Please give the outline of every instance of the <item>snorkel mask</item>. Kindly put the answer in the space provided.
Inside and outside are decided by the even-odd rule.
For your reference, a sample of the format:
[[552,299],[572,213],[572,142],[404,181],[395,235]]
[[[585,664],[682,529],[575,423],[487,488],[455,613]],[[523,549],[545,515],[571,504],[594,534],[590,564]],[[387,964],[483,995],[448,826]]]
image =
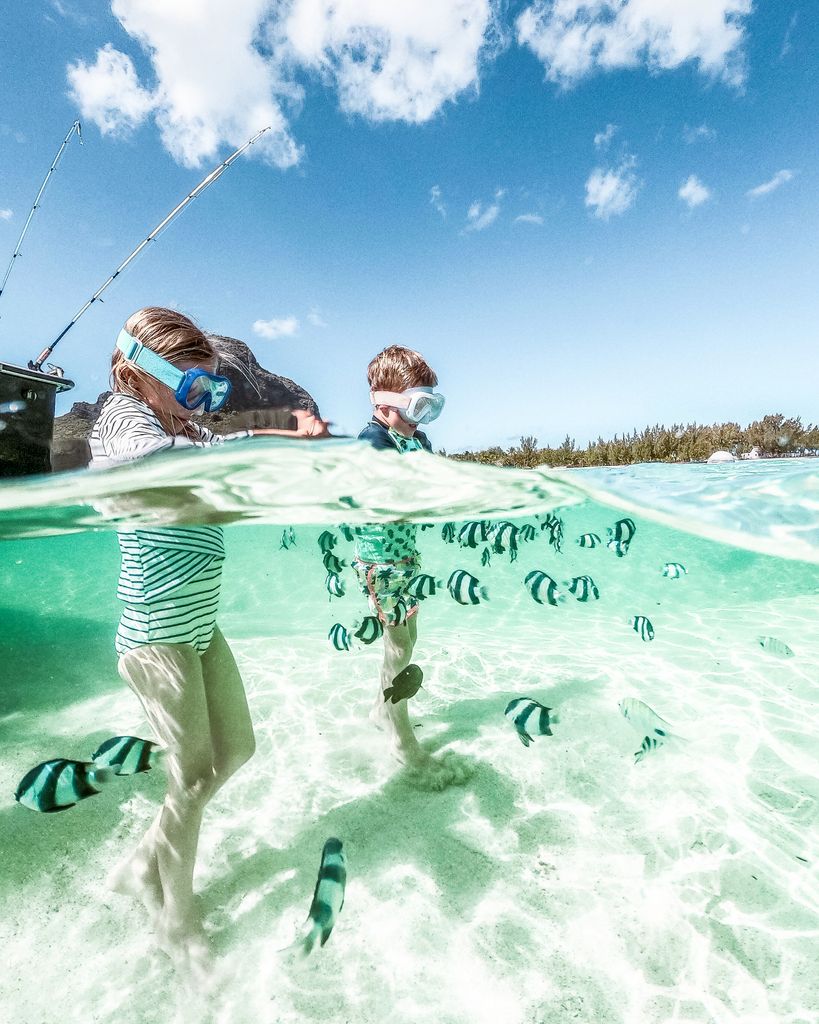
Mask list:
[[397,410],[402,418],[408,423],[414,425],[425,425],[438,418],[445,404],[445,398],[443,394],[434,392],[433,387],[417,387],[408,389],[401,393],[382,391],[371,391],[371,400],[373,405],[385,405]]
[[231,392],[231,383],[227,378],[199,368],[183,371],[147,347],[123,329],[119,333],[116,345],[128,361],[139,367],[145,372],[171,389],[180,405],[191,411],[202,408],[206,412],[215,412],[223,407]]

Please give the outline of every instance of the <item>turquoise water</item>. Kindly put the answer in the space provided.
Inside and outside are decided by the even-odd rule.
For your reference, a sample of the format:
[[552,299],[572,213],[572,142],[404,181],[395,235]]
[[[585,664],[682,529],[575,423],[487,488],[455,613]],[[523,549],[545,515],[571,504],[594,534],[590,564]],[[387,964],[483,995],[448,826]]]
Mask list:
[[[653,466],[570,472],[493,470],[420,455],[376,458],[357,444],[254,444],[164,458],[105,474],[80,473],[1,487],[0,794],[2,873],[0,1008],[13,1024],[167,1020],[418,1022],[810,1022],[819,1020],[819,876],[817,872],[819,524],[816,462],[793,460],[724,466]],[[142,909],[103,888],[103,877],[145,830],[164,792],[161,771],[125,779],[61,815],[38,815],[14,804],[13,789],[28,767],[51,756],[84,757],[113,733],[149,734],[137,701],[117,676],[114,650],[118,553],[112,525],[158,522],[230,522],[220,624],[242,669],[257,735],[257,753],[207,808],[195,883],[218,956],[214,989],[202,1003],[180,994],[170,963],[154,950]],[[463,608],[444,593],[423,602],[416,656],[426,680],[410,709],[429,750],[457,752],[476,764],[471,780],[436,793],[422,789],[390,760],[383,737],[366,719],[377,688],[380,645],[348,652],[333,651],[326,633],[367,613],[348,567],[346,597],[329,601],[316,537],[326,527],[401,517],[437,525],[418,534],[425,570],[440,578],[465,567],[488,587],[489,601]],[[348,858],[347,900],[329,943],[301,965],[275,952],[293,940],[310,904],[321,845],[330,834],[343,838]],[[563,553],[555,553],[540,530],[513,563],[443,543],[442,523],[506,517],[521,525],[555,510],[565,523]],[[539,607],[521,582],[536,567],[559,580],[590,573],[601,600]],[[625,696],[646,701],[683,738],[634,763],[641,739],[617,709]],[[561,712],[553,733],[523,748],[503,712],[509,699],[530,695]],[[604,532],[626,513],[638,527],[627,557],[576,546],[579,534]],[[644,643],[628,624],[634,614],[650,618],[656,639]],[[782,659],[758,646],[762,634],[782,640],[795,654]],[[689,574],[673,581],[660,573],[666,561],[683,562]],[[296,548],[279,550],[284,525],[295,527]]]

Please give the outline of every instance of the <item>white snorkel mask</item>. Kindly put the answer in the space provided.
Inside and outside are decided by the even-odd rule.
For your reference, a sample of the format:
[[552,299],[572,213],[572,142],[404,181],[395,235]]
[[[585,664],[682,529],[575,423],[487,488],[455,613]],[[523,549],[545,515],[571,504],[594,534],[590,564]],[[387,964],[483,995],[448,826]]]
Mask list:
[[372,391],[370,396],[373,406],[384,405],[397,410],[402,419],[412,425],[426,425],[438,418],[445,404],[445,398],[443,394],[434,392],[433,387],[416,387],[408,389],[401,393],[385,391]]

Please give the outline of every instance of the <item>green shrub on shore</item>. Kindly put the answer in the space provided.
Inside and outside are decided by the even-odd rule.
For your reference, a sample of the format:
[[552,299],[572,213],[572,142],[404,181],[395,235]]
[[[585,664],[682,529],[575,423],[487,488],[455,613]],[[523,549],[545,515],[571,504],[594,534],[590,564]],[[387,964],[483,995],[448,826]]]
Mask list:
[[692,424],[674,424],[670,427],[655,425],[607,440],[600,437],[583,448],[576,446],[575,440],[568,435],[558,447],[539,447],[535,436],[521,437],[519,446],[506,449],[494,447],[478,452],[464,452],[451,455],[452,459],[504,466],[531,467],[543,464],[554,466],[583,467],[629,464],[643,462],[680,462],[705,461],[714,451],[725,450],[739,457],[749,454],[755,447],[761,457],[813,454],[819,453],[819,426],[811,425],[803,426],[800,417],[787,418],[780,414],[769,414],[743,428],[735,422],[708,425]]

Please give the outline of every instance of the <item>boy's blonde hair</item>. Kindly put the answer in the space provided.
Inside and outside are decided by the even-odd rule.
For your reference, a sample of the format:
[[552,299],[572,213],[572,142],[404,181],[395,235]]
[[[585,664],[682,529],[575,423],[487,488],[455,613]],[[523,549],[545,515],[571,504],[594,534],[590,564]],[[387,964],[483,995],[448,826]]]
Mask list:
[[[170,309],[158,307],[146,307],[131,314],[124,326],[125,330],[152,351],[175,365],[184,362],[201,363],[213,362],[218,358],[212,344],[196,324],[185,315]],[[111,364],[111,380],[112,390],[143,399],[145,392],[145,385],[154,379],[127,359],[117,347],[113,354]]]
[[438,377],[419,352],[402,346],[394,345],[385,349],[372,359],[368,367],[368,379],[371,391],[382,391],[401,392],[414,387],[435,387],[438,382]]

